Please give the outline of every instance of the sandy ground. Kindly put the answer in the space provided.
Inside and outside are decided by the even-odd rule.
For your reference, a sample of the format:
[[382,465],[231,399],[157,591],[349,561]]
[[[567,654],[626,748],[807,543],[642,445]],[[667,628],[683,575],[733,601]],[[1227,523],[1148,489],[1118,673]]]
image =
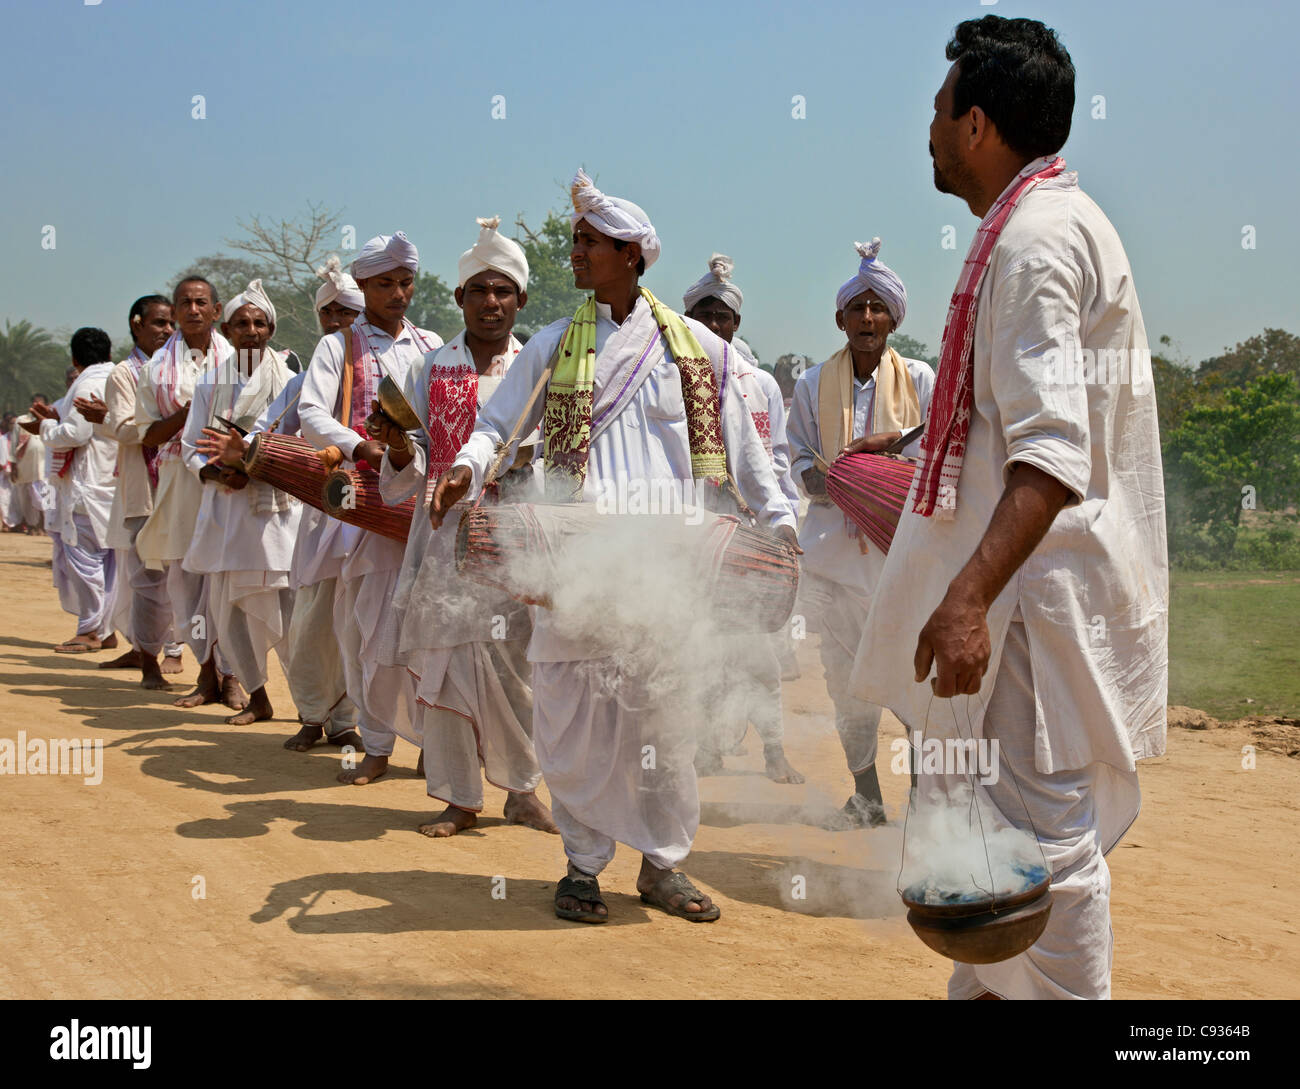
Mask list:
[[[162,694],[143,692],[131,673],[95,671],[108,654],[64,658],[50,648],[75,630],[49,587],[48,541],[0,536],[0,737],[103,739],[105,771],[99,786],[65,775],[0,777],[4,862],[0,874],[0,998],[556,997],[783,997],[934,998],[943,996],[948,966],[910,934],[895,888],[901,829],[829,833],[808,823],[845,798],[850,789],[812,641],[801,651],[802,679],[786,686],[787,751],[810,782],[781,787],[761,777],[761,749],[751,732],[748,755],[729,758],[727,774],[702,781],[702,825],[686,870],[723,908],[717,925],[691,925],[640,905],[633,889],[639,857],[623,847],[603,880],[613,919],[602,928],[560,922],[552,914],[553,888],[565,864],[559,840],[499,820],[504,794],[489,788],[486,820],[453,840],[430,841],[413,829],[433,809],[413,771],[416,751],[400,741],[394,774],[364,789],[338,785],[338,753],[287,754],[280,745],[295,725],[285,719],[238,729],[223,726],[221,710],[180,711]],[[1253,737],[1243,729],[1171,730],[1168,756],[1142,764],[1144,813],[1113,856],[1116,997],[1299,997],[1300,945],[1294,913],[1300,857],[1296,834],[1300,760],[1260,748],[1254,769],[1243,768],[1242,749]],[[892,815],[901,812],[907,784],[881,761],[883,788]],[[286,688],[277,669],[270,689],[278,712],[293,718]],[[881,729],[882,758],[903,728],[888,716]]]

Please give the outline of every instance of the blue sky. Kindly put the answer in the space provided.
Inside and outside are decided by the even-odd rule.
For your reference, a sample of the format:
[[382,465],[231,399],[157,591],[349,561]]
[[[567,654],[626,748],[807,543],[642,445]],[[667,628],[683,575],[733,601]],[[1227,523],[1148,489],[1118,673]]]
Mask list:
[[[240,218],[296,216],[310,200],[341,209],[360,239],[401,228],[419,245],[423,265],[449,280],[481,214],[540,219],[581,163],[605,191],[637,201],[652,215],[665,249],[645,283],[673,306],[715,250],[731,254],[746,297],[742,332],[768,362],[787,350],[823,357],[840,344],[833,320],[835,289],[857,266],[851,243],[881,235],[885,259],[909,287],[907,332],[937,349],[947,302],[976,221],[964,204],[933,191],[926,145],[933,96],[947,68],[942,49],[955,22],[989,13],[1040,18],[1059,31],[1078,68],[1076,117],[1064,155],[1118,229],[1130,256],[1150,338],[1170,334],[1194,362],[1273,325],[1300,333],[1300,305],[1291,257],[1300,251],[1295,198],[1300,159],[1296,133],[1298,5],[1280,2],[1113,2],[676,3],[557,6],[520,3],[318,2],[9,0],[0,47],[0,147],[4,147],[0,320],[27,318],[50,328],[97,324],[123,339],[127,306],[139,294],[162,288],[193,258],[220,250]],[[191,99],[204,94],[207,118],[191,119]],[[56,227],[56,249],[40,248],[44,225]],[[505,95],[506,119],[491,118],[493,95]],[[792,96],[805,96],[806,119],[792,119]],[[941,248],[944,226],[956,227],[957,249]],[[1093,96],[1105,95],[1106,119],[1092,119]],[[1244,226],[1255,227],[1256,249],[1242,249]]]

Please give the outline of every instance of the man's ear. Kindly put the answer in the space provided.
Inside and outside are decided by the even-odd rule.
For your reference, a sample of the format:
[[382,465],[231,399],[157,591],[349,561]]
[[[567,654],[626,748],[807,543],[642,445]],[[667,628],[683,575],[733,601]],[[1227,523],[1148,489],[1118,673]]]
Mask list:
[[519,290],[517,297],[518,299],[517,310],[522,310],[525,306],[527,302],[527,290]]
[[630,242],[626,247],[626,251],[630,256],[629,264],[634,270],[642,256],[642,250],[640,244],[635,242]]
[[734,316],[734,328],[738,330],[740,326],[741,322],[741,317],[739,313],[733,312]]
[[464,294],[463,287],[458,286],[454,291],[454,300],[457,306],[463,309],[463,304]]
[[972,106],[969,116],[968,148],[974,151],[986,138],[990,132],[990,122],[986,113],[979,106]]
[[230,337],[228,323],[223,320],[219,325],[219,330],[222,336],[229,340]]
[[835,319],[837,328],[844,332],[845,328],[843,315],[843,311],[839,309],[836,310]]

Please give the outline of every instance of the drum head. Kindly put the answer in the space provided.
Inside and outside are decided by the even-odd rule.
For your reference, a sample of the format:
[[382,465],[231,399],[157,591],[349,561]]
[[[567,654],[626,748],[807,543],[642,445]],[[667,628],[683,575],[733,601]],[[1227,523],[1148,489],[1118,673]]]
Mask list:
[[[327,476],[323,489],[323,500],[325,508],[328,513],[334,514],[344,509],[344,501],[348,494],[347,490],[351,485],[350,475],[345,471],[335,471]],[[355,496],[352,506],[355,510]]]

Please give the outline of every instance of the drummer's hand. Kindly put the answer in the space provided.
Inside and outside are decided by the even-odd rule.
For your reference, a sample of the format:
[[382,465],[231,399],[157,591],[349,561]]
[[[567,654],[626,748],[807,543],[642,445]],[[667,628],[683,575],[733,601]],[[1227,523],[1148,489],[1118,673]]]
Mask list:
[[430,508],[430,522],[434,529],[440,528],[448,511],[467,494],[472,483],[472,473],[468,466],[460,465],[453,467],[442,474],[435,487]]
[[40,420],[44,420],[48,419],[58,422],[60,419],[58,411],[51,405],[35,402],[29,407],[29,412]]
[[937,666],[937,676],[930,681],[936,696],[947,699],[959,694],[970,695],[978,693],[982,679],[988,667],[991,649],[985,608],[976,600],[951,587],[921,631],[914,657],[915,680],[921,684],[929,674],[933,663]]
[[826,496],[826,478],[824,473],[814,467],[804,470],[802,475],[805,491],[811,496]]
[[366,461],[377,473],[385,452],[385,445],[373,440],[365,440],[355,446],[352,453],[353,462]]
[[209,463],[219,462],[226,466],[236,467],[242,464],[243,457],[247,450],[247,445],[242,437],[233,429],[227,434],[208,428],[203,428],[203,437],[196,442],[196,450],[208,458]]
[[222,466],[211,464],[204,464],[199,471],[199,477],[201,481],[206,482],[222,483]]
[[238,469],[222,466],[219,470],[221,483],[233,490],[241,490],[247,486],[250,481],[248,475]]
[[103,423],[107,416],[107,404],[96,394],[92,393],[86,398],[79,397],[74,399],[74,407],[80,412],[84,419],[93,424]]
[[864,452],[875,453],[885,449],[902,437],[902,431],[890,431],[865,435],[853,441],[842,450],[839,456]]
[[797,533],[793,526],[786,525],[781,525],[775,529],[774,534],[785,543],[798,555],[802,555],[803,551],[799,545]]

